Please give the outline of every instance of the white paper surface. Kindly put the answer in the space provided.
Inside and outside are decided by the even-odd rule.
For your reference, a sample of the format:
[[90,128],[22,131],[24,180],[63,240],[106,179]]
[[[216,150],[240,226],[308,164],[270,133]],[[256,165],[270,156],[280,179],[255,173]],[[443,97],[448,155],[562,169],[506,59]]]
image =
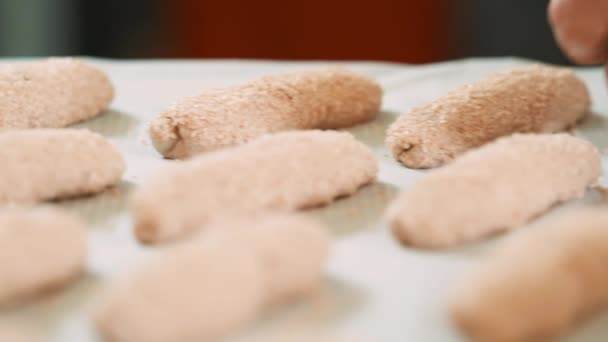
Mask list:
[[[476,59],[421,66],[412,66],[384,63],[340,63],[376,78],[385,89],[383,112],[376,121],[348,129],[374,150],[381,162],[378,182],[328,207],[312,210],[310,214],[326,223],[335,236],[332,254],[327,264],[323,289],[313,297],[272,313],[234,339],[238,341],[288,340],[286,336],[312,336],[309,341],[462,341],[447,319],[446,303],[451,286],[465,268],[483,256],[496,240],[446,252],[430,252],[401,247],[390,235],[382,217],[384,210],[400,188],[408,186],[425,172],[406,169],[393,160],[384,144],[385,129],[398,115],[414,105],[432,100],[458,85],[472,81],[484,75],[530,62],[517,59]],[[67,201],[58,204],[84,217],[90,225],[90,253],[87,275],[68,289],[16,309],[0,312],[0,323],[25,327],[53,341],[98,341],[90,320],[90,314],[105,285],[154,253],[154,248],[140,247],[133,238],[128,206],[129,196],[140,181],[166,163],[146,141],[145,127],[147,122],[169,104],[181,97],[197,93],[206,88],[228,85],[249,80],[261,75],[308,68],[326,63],[298,63],[247,61],[115,61],[94,59],[93,62],[108,72],[116,87],[116,96],[110,111],[95,119],[78,125],[103,134],[114,142],[124,154],[128,167],[119,190],[83,199]],[[601,69],[577,69],[592,91],[595,114],[580,124],[575,133],[588,138],[601,148],[608,147],[608,101]],[[608,313],[586,323],[562,341],[608,341]]]

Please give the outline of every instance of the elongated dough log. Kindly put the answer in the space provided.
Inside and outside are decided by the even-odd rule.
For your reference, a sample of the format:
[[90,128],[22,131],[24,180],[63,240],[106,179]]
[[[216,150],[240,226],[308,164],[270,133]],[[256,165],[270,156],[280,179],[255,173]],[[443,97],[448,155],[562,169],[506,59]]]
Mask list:
[[328,253],[329,239],[323,227],[299,217],[281,216],[256,217],[250,220],[218,224],[201,236],[189,242],[170,247],[154,260],[138,269],[113,287],[95,318],[98,331],[109,341],[134,341],[147,342],[216,340],[245,326],[265,310],[319,284],[323,262]]
[[371,120],[377,115],[380,109],[382,97],[382,90],[376,82],[367,77],[342,68],[328,68],[263,77],[248,83],[230,87],[208,90],[196,96],[186,98],[174,104],[152,121],[149,130],[152,142],[157,150],[164,156],[170,158],[186,158],[200,153],[240,144],[250,141],[264,134],[297,129],[325,129],[345,127]]
[[30,333],[29,330],[24,327],[15,327],[4,323],[0,325],[0,341],[13,342],[43,342],[43,340],[38,336]]
[[495,74],[471,84],[456,89],[445,96],[427,104],[415,107],[398,118],[388,129],[386,142],[396,159],[411,168],[427,168],[439,166],[468,150],[480,146],[497,138],[515,133],[548,133],[562,130],[572,126],[588,112],[590,107],[590,96],[584,83],[571,71],[565,68],[537,65],[533,65]]
[[113,86],[105,73],[94,66],[76,59],[68,58],[52,58],[47,60],[38,62],[15,64],[0,68],[0,129],[57,128],[64,127],[77,122],[89,119],[99,114],[108,107],[113,97]]
[[508,240],[490,257],[465,276],[453,295],[451,305],[451,316],[460,329],[474,341],[484,342],[519,341],[542,341],[564,332],[579,320],[608,305],[608,268],[604,267],[608,256],[608,210],[604,208],[584,208],[556,216],[539,223]]
[[398,196],[388,213],[390,223],[394,233],[403,243],[421,247],[447,247],[477,240],[486,236],[521,226],[553,205],[582,195],[587,187],[596,181],[601,174],[601,159],[597,149],[586,141],[563,133],[558,134],[533,135],[519,134],[503,138],[465,154],[448,165],[433,171]]
[[13,208],[0,210],[0,306],[11,305],[37,294],[64,286],[83,271],[86,261],[86,229],[81,222],[56,209],[44,208],[24,209]]
[[369,148],[354,139],[351,134],[332,131],[296,131],[279,133],[262,137],[250,143],[197,157],[191,160],[171,165],[145,181],[134,196],[134,212],[137,238],[142,242],[155,243],[176,239],[202,228],[214,218],[224,215],[238,215],[265,210],[291,210],[322,205],[332,202],[335,198],[352,194],[362,186],[374,180],[377,172],[377,161]]
[[330,238],[326,228],[311,220],[292,214],[264,214],[244,219],[234,219],[229,222],[219,222],[210,227],[209,231],[230,230],[257,250],[259,259],[263,266],[266,279],[266,293],[267,303],[272,306],[284,303],[308,293],[316,289],[320,282],[323,264],[328,255],[330,242]]
[[118,150],[107,140],[99,134],[84,130],[58,129],[31,129],[33,130],[11,131],[0,134],[0,159],[2,163],[0,169],[0,204],[13,203],[34,203],[40,201],[96,193],[118,183],[125,168],[125,164]]

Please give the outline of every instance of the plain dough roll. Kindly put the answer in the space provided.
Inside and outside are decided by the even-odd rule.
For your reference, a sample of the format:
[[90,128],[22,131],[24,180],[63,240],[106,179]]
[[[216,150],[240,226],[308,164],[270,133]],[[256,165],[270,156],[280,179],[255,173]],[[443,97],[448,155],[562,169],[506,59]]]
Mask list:
[[36,208],[30,209],[13,208],[0,210],[0,306],[10,305],[37,294],[63,286],[82,272],[86,262],[87,247],[86,242],[86,228],[81,222],[58,210],[47,208]]
[[387,213],[394,235],[406,244],[422,247],[447,247],[477,240],[483,237],[520,226],[549,208],[553,205],[582,195],[587,187],[596,181],[601,174],[601,158],[596,148],[587,141],[563,133],[559,134],[518,134],[500,139],[463,155],[444,167],[433,171],[398,196]]
[[291,214],[264,214],[253,217],[214,224],[209,231],[230,230],[256,249],[265,274],[265,295],[267,304],[271,306],[279,305],[311,292],[318,288],[322,274],[324,262],[328,255],[330,247],[330,237],[325,227],[309,219]]
[[411,168],[427,168],[439,166],[468,150],[482,145],[499,137],[516,133],[549,133],[562,130],[572,126],[590,110],[590,96],[584,83],[571,71],[565,68],[539,65],[533,65],[495,74],[468,85],[456,89],[445,96],[427,104],[417,106],[399,117],[388,129],[386,142],[396,159]]
[[125,168],[125,164],[120,153],[107,139],[100,135],[86,130],[64,129],[34,129],[9,131],[0,134],[0,205],[10,203],[33,203],[46,200],[77,196],[99,192],[118,183]]
[[377,115],[380,109],[382,97],[382,89],[376,82],[366,76],[355,73],[343,68],[334,67],[316,70],[296,72],[280,75],[263,77],[248,83],[230,87],[208,90],[196,96],[186,98],[174,104],[152,121],[149,130],[151,139],[156,149],[166,158],[185,158],[201,153],[247,142],[264,134],[297,129],[329,129],[345,127],[371,120]]
[[53,58],[38,62],[14,64],[0,68],[0,129],[57,128],[64,127],[77,122],[89,119],[99,114],[108,107],[113,97],[113,86],[105,73],[91,64],[73,58]]
[[484,342],[519,341],[544,341],[567,330],[579,320],[608,305],[608,268],[604,265],[608,257],[608,209],[600,207],[579,209],[550,218],[536,224],[529,229],[509,239],[490,256],[463,278],[452,295],[450,310],[452,318],[460,329],[474,341]]
[[203,155],[193,159],[171,165],[144,181],[134,196],[134,212],[137,236],[140,241],[148,243],[157,243],[182,237],[201,228],[217,217],[224,215],[239,215],[266,210],[292,210],[329,204],[337,197],[351,195],[364,185],[374,180],[378,169],[377,162],[371,150],[347,133],[331,131],[293,131],[264,136],[247,144]]
[[283,301],[319,285],[323,264],[329,248],[329,238],[322,227],[313,222],[296,217],[278,215],[254,218],[228,223],[219,223],[207,232],[189,242],[171,246],[151,261],[116,283],[110,290],[95,318],[97,327],[103,337],[110,341],[130,341],[153,342],[176,341],[215,341],[246,326],[266,310]]
[[143,342],[215,340],[226,332],[235,330],[251,322],[264,307],[264,280],[262,266],[256,259],[255,251],[244,244],[227,244],[225,240],[208,235],[203,243],[189,243],[184,246],[171,247],[155,260],[139,267],[134,273],[118,281],[109,292],[95,318],[96,325],[101,335],[106,341],[138,341]]
[[0,341],[13,342],[45,342],[37,335],[32,334],[27,328],[21,325],[17,326],[16,324],[15,326],[5,323],[0,323]]

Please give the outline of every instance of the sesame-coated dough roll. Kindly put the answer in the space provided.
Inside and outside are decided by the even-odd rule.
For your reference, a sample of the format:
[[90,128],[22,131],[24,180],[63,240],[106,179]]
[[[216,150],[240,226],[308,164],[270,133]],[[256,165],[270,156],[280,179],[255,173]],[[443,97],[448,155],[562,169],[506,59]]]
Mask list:
[[94,66],[80,60],[69,58],[53,58],[43,61],[14,64],[0,68],[0,129],[57,128],[68,126],[73,123],[89,119],[99,114],[108,107],[113,97],[113,86],[105,73]]
[[448,165],[433,171],[416,183],[409,189],[401,193],[389,209],[388,216],[394,235],[406,244],[427,248],[448,247],[477,240],[483,237],[520,226],[549,208],[553,205],[582,195],[587,187],[596,181],[601,174],[601,159],[597,149],[585,140],[562,133],[558,134],[518,134],[503,138],[465,154]]
[[17,208],[0,209],[0,280],[0,306],[10,305],[37,294],[63,286],[82,272],[86,261],[86,228],[79,221],[56,209],[44,208],[25,209]]
[[264,134],[287,130],[304,129],[328,129],[345,127],[371,120],[379,113],[383,91],[376,82],[367,77],[342,68],[335,67],[316,70],[296,72],[280,75],[263,77],[245,84],[209,90],[198,95],[186,98],[174,104],[152,121],[149,130],[152,142],[157,150],[166,158],[185,158],[201,153],[247,142]]
[[62,198],[95,193],[117,184],[120,180],[125,167],[122,157],[116,148],[101,135],[85,130],[61,129],[33,129],[9,131],[0,134],[0,159],[2,163],[0,170],[0,205],[10,203],[33,203],[45,200]]
[[237,219],[230,222],[218,222],[208,229],[212,231],[229,229],[244,239],[257,250],[259,258],[264,266],[264,271],[266,275],[266,294],[267,304],[274,306],[286,302],[315,290],[319,285],[322,273],[322,266],[329,253],[330,239],[327,229],[314,221],[292,214],[264,214],[253,218]]
[[427,168],[439,166],[468,150],[482,145],[499,137],[516,133],[548,133],[562,130],[572,126],[588,112],[590,107],[590,96],[584,83],[571,71],[565,68],[537,65],[533,65],[495,74],[468,85],[455,89],[447,95],[432,102],[415,107],[398,118],[388,129],[386,142],[396,159],[411,168]]
[[215,218],[224,215],[237,215],[266,210],[292,210],[328,204],[338,197],[354,194],[361,186],[374,181],[377,171],[377,162],[371,150],[347,133],[331,131],[293,131],[264,136],[247,144],[196,157],[191,160],[170,165],[145,181],[134,196],[134,212],[137,238],[142,242],[155,243],[180,238],[203,227]]
[[103,337],[110,341],[137,341],[146,342],[218,340],[253,321],[265,310],[319,284],[324,260],[328,253],[329,239],[324,229],[315,223],[298,217],[282,216],[253,217],[249,220],[218,224],[204,234],[189,242],[171,246],[155,259],[141,267],[111,288],[95,318],[97,327]]
[[17,327],[9,324],[2,323],[0,326],[0,341],[15,342],[43,342],[43,340],[38,336],[31,333],[26,327],[20,326]]
[[233,331],[247,325],[264,309],[264,275],[261,264],[256,258],[255,250],[247,247],[246,243],[230,243],[224,238],[219,239],[210,234],[201,242],[197,241],[170,247],[149,263],[142,265],[126,278],[118,280],[109,291],[95,317],[96,326],[104,340],[116,342],[127,341],[152,342],[187,341],[203,341],[216,340],[225,333]]
[[529,231],[525,231],[510,238],[489,257],[464,277],[453,293],[450,308],[452,318],[458,327],[475,342],[526,341],[543,341],[565,332],[581,319],[608,305],[608,271],[604,261],[608,259],[608,208],[583,208],[559,215],[535,224]]

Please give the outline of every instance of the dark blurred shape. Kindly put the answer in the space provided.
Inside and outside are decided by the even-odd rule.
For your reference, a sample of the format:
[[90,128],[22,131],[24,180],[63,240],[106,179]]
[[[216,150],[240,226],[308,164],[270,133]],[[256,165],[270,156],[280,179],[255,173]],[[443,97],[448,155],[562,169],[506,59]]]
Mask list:
[[176,55],[191,57],[226,57],[292,59],[355,59],[396,61],[416,63],[442,60],[456,56],[450,45],[452,40],[450,11],[453,1],[385,0],[365,1],[338,1],[316,0],[301,1],[267,0],[263,1],[235,0],[216,1],[210,0],[183,0],[174,2],[173,23],[177,43]]
[[74,0],[0,0],[0,56],[32,56],[55,55],[73,54],[77,52],[77,43],[80,33],[74,19],[79,15],[73,6]]
[[546,16],[547,0],[328,0],[128,0],[0,0],[0,56],[85,55],[120,58],[236,58],[283,59],[372,60],[423,63],[472,56],[520,56],[556,63],[567,62],[553,40]]
[[[546,14],[549,0],[469,0],[471,4],[471,11],[466,13],[461,22],[470,31],[470,49],[466,54],[473,56],[519,56],[559,64],[569,63],[557,46],[553,38]],[[467,15],[471,20],[465,20]]]
[[125,1],[113,0],[97,1],[83,0],[75,1],[79,14],[78,20],[80,29],[82,33],[79,43],[79,49],[82,54],[105,57],[126,58],[161,56],[168,54],[171,49],[166,44],[168,37],[165,23],[166,19],[165,6],[171,1],[155,0],[129,0]]

